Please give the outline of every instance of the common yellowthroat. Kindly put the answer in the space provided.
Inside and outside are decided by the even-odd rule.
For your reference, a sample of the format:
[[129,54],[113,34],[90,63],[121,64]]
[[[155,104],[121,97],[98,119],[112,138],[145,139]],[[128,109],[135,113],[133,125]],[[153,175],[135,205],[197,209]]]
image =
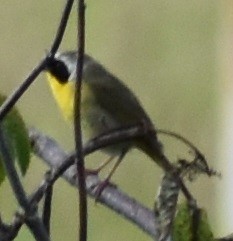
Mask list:
[[[128,141],[112,145],[104,149],[111,157],[116,157],[120,160],[124,157],[125,153],[132,148],[137,148],[141,150],[149,156],[161,167],[167,171],[171,169],[171,165],[163,155],[162,147],[157,138],[155,129],[150,119],[140,103],[131,90],[120,80],[103,67],[99,62],[87,55],[84,56],[83,71],[82,93],[81,104],[81,123],[84,139],[88,140],[97,137],[114,129],[127,127],[132,125],[136,125],[141,123],[152,130],[148,135]],[[47,70],[47,77],[54,96],[65,118],[69,120],[73,120],[74,112],[74,98],[76,75],[77,52],[72,51],[56,54],[55,57],[48,62]]]

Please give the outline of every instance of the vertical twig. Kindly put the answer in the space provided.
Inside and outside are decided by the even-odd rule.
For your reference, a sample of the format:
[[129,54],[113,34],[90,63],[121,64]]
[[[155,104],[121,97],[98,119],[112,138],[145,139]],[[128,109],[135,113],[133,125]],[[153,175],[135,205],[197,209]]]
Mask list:
[[192,241],[196,241],[199,240],[199,236],[200,234],[198,232],[199,227],[201,219],[201,209],[196,206],[195,207],[191,206],[190,208],[192,213],[192,231],[191,229],[192,235]]
[[82,77],[83,63],[85,44],[85,5],[84,0],[78,0],[77,3],[77,30],[78,34],[77,36],[78,46],[77,44],[78,49],[77,64],[75,93],[74,106],[74,124],[75,134],[76,156],[76,163],[78,176],[79,188],[79,241],[87,241],[87,197],[86,190],[85,173],[85,169],[83,151],[82,141],[81,122],[81,117],[80,119],[81,111],[81,95]]
[[9,149],[9,145],[7,140],[7,136],[5,134],[4,129],[2,125],[0,125],[0,153],[2,157],[1,159],[7,176],[9,180],[11,187],[18,202],[22,209],[24,210],[25,214],[25,222],[34,236],[36,240],[41,241],[48,241],[50,240],[42,222],[40,218],[38,217],[36,209],[33,205],[30,204],[27,197],[22,184],[20,180],[17,172],[15,168],[13,159],[12,158],[11,153]]
[[45,196],[43,210],[42,220],[45,227],[48,233],[49,236],[50,234],[50,227],[51,213],[52,205],[51,207],[52,202],[53,190],[53,185],[49,185],[45,193]]

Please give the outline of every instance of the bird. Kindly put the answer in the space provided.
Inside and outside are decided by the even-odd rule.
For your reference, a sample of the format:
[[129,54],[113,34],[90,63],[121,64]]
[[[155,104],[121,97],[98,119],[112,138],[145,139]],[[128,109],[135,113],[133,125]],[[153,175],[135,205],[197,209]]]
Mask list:
[[[103,149],[109,156],[109,161],[114,158],[118,158],[116,164],[105,181],[109,181],[113,173],[124,157],[129,150],[136,148],[140,150],[150,157],[153,161],[165,171],[171,171],[173,167],[164,154],[162,145],[158,139],[155,127],[139,100],[126,84],[108,70],[101,64],[91,56],[84,54],[83,62],[82,83],[82,88],[80,109],[81,117],[81,126],[84,140],[87,141],[114,130],[141,124],[151,130],[145,135],[120,142],[120,143],[110,145]],[[64,51],[66,52],[56,53],[53,57],[49,58],[46,68],[47,79],[52,91],[54,97],[66,120],[73,121],[74,115],[74,101],[77,63],[77,51]]]

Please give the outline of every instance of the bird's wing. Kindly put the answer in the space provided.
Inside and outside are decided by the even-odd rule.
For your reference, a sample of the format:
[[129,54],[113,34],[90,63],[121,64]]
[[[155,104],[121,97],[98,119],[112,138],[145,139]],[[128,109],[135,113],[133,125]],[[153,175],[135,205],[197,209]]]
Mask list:
[[101,68],[96,68],[92,71],[88,72],[90,75],[87,79],[91,88],[95,96],[96,100],[100,106],[102,108],[112,116],[120,123],[123,125],[127,125],[136,124],[142,122],[142,121],[146,123],[151,124],[151,122],[149,118],[138,100],[129,88],[117,78],[111,74],[100,65],[98,66]]

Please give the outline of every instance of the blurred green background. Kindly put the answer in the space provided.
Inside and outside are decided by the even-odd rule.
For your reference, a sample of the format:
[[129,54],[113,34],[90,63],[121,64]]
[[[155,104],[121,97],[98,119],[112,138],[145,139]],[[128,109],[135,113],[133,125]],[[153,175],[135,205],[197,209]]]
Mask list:
[[[229,1],[198,0],[194,1],[179,0],[175,1],[141,0],[124,0],[87,0],[86,23],[86,51],[97,59],[126,83],[138,96],[157,127],[175,131],[185,136],[202,150],[213,167],[224,170],[220,157],[226,158],[220,149],[222,134],[222,114],[224,90],[229,88],[231,64],[227,68],[225,63],[230,55],[231,46],[233,2]],[[1,1],[0,12],[0,29],[1,33],[0,44],[0,93],[10,94],[22,81],[49,48],[54,36],[65,0],[42,0],[38,1],[22,0],[12,0],[10,1]],[[72,128],[63,120],[51,95],[43,74],[42,74],[19,102],[18,106],[28,125],[34,126],[53,137],[67,150],[73,150]],[[151,208],[162,172],[143,154],[134,149],[126,158],[113,179],[122,189]],[[89,199],[89,240],[151,240],[141,230],[100,205]],[[78,209],[77,192],[62,180],[55,185],[52,225],[52,240],[75,240],[77,235],[77,227]],[[222,180],[202,177],[190,186],[200,205],[207,209],[210,220],[216,236],[227,234],[233,231],[233,226],[225,217],[221,208],[225,205],[220,193],[224,188]],[[7,181],[0,190],[0,211],[4,221],[10,221],[17,206]],[[24,181],[29,194],[39,183],[47,166],[41,161],[33,157],[30,169]],[[61,49],[74,49],[76,45],[76,14],[73,10]],[[188,150],[170,139],[161,139],[164,143],[167,154],[174,160],[188,156]],[[87,159],[88,165],[95,166],[107,157],[99,152]],[[30,240],[30,235],[26,230],[22,230],[17,240]]]

